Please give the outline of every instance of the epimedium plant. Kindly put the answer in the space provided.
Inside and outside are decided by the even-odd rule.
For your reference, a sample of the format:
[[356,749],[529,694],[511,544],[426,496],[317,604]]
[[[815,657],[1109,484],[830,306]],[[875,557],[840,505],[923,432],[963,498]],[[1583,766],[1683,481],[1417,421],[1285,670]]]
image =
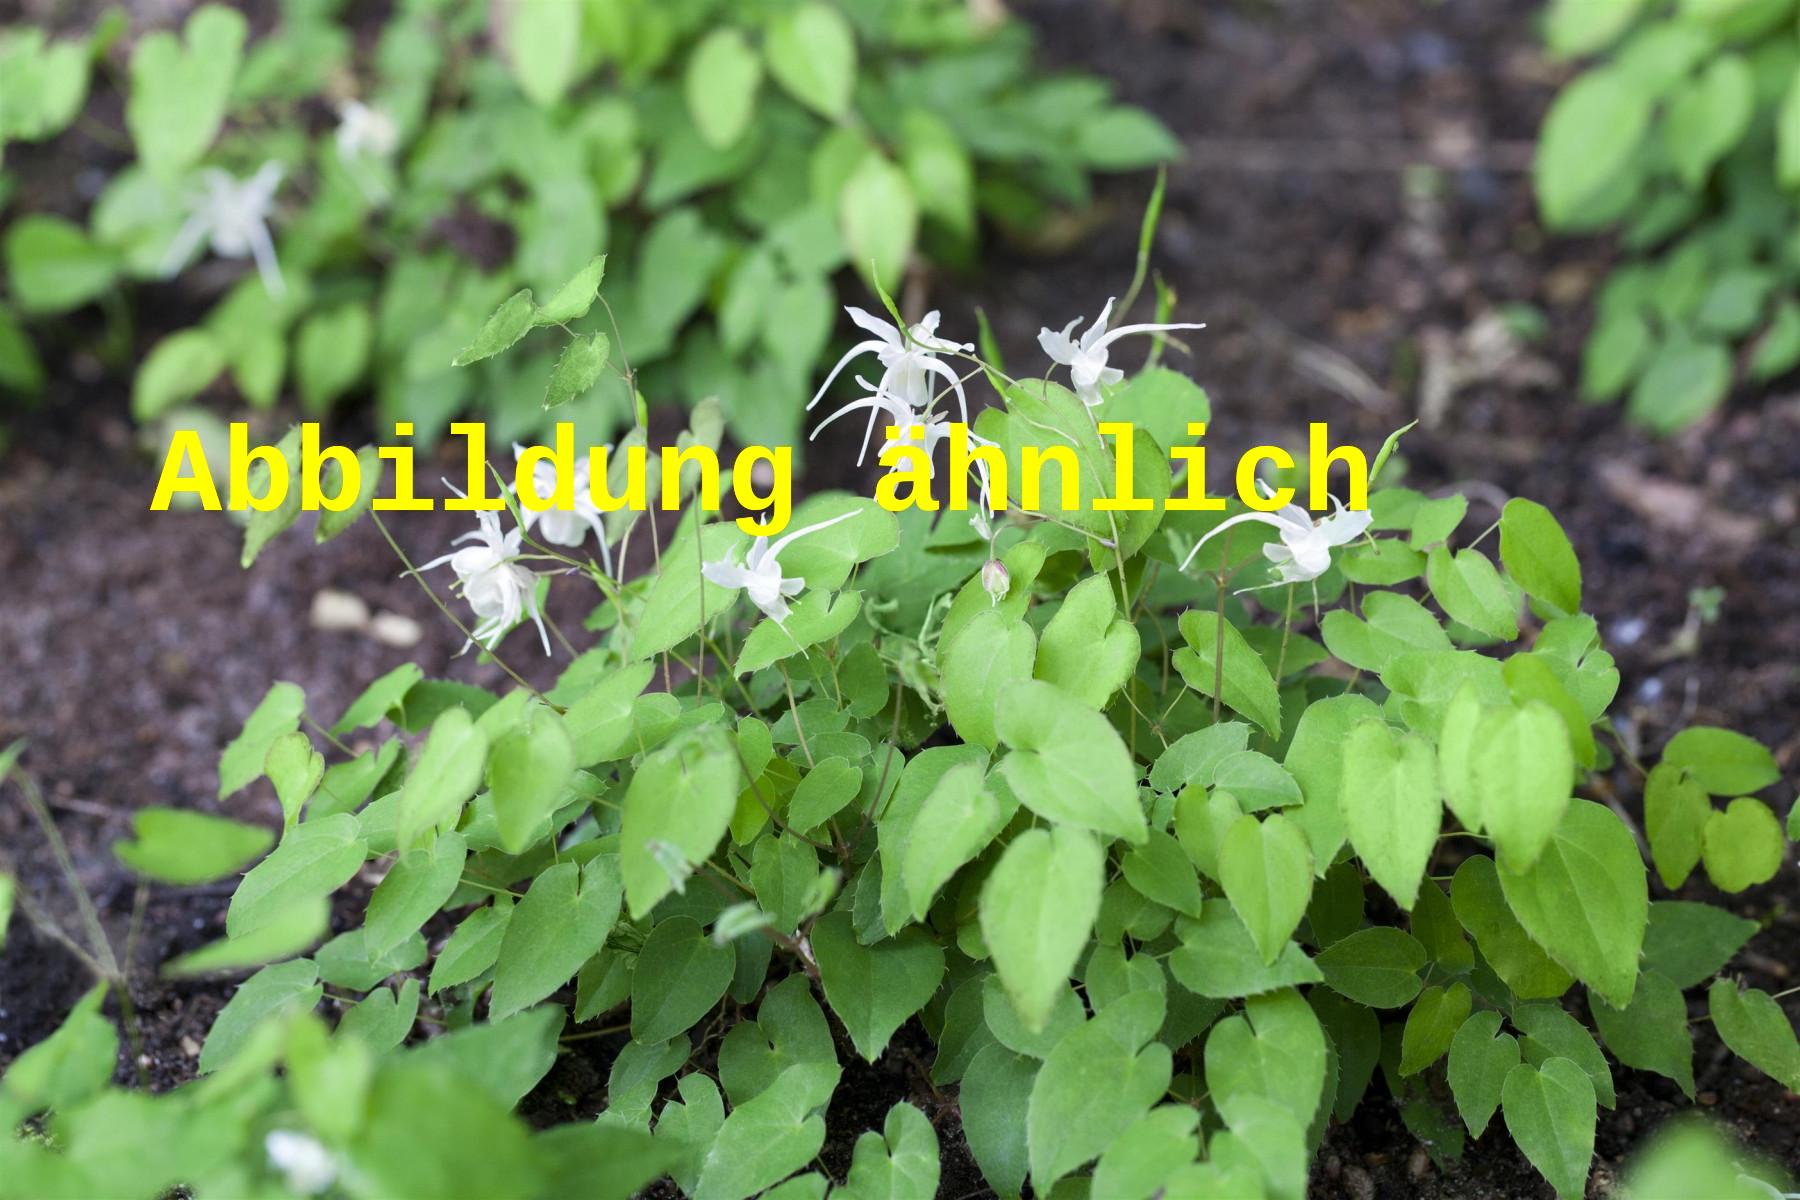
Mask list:
[[[221,939],[166,965],[175,974],[256,968],[217,1017],[192,1084],[158,1097],[109,1087],[118,1039],[96,992],[0,1080],[0,1110],[40,1132],[0,1146],[0,1193],[154,1195],[179,1182],[197,1196],[364,1195],[624,1196],[663,1174],[697,1198],[935,1196],[943,1122],[954,1112],[979,1172],[999,1195],[1301,1197],[1322,1132],[1383,1088],[1432,1156],[1454,1159],[1471,1137],[1510,1137],[1561,1196],[1584,1195],[1600,1108],[1616,1104],[1616,1068],[1656,1071],[1693,1093],[1692,989],[1729,1049],[1790,1087],[1800,1086],[1800,1043],[1777,998],[1723,974],[1756,925],[1710,904],[1656,898],[1634,825],[1588,785],[1599,772],[1643,774],[1606,719],[1619,677],[1584,606],[1580,564],[1551,513],[1520,497],[1471,537],[1464,496],[1429,497],[1394,483],[1396,434],[1374,459],[1366,512],[1169,510],[1190,484],[1167,460],[1211,406],[1187,377],[1158,365],[1167,323],[1043,336],[1077,386],[1027,375],[893,314],[891,326],[862,313],[884,409],[922,420],[953,381],[994,393],[975,426],[1018,478],[1024,444],[1068,444],[1085,467],[1075,508],[1000,508],[986,484],[973,511],[894,510],[843,491],[813,494],[770,539],[689,504],[646,573],[623,581],[594,556],[642,520],[625,512],[546,540],[541,516],[483,512],[476,553],[446,561],[480,624],[466,629],[519,683],[503,694],[397,667],[338,714],[312,712],[298,686],[274,684],[221,757],[219,798],[232,804],[266,776],[283,815],[279,836],[233,818],[149,808],[116,853],[144,878],[181,886],[241,875]],[[1786,845],[1765,799],[1779,775],[1765,747],[1704,726],[1671,737],[1644,781],[1650,858],[1671,888],[1699,864],[1727,891],[1772,878]],[[1778,1176],[1700,1129],[1656,1148],[1626,1181],[1631,1194],[1765,1195]],[[916,1060],[909,1089],[834,1179],[818,1163],[847,1061]],[[553,575],[600,597],[554,687],[539,692],[505,662],[507,631],[543,619],[535,600]],[[513,1110],[581,1038],[615,1046],[600,1117],[534,1129]],[[1131,421],[1137,511],[1104,511],[1118,446],[1099,435],[1107,420]],[[378,878],[352,925],[331,936],[330,910],[357,877]],[[1132,334],[1151,336],[1150,364],[1127,379],[1107,359]],[[480,335],[465,358],[517,342]]]
[[1661,433],[1678,431],[1704,418],[1722,403],[1736,377],[1765,382],[1800,364],[1800,276],[1790,235],[1800,172],[1800,41],[1791,0],[1556,0],[1545,21],[1549,48],[1559,57],[1591,61],[1560,93],[1545,118],[1534,172],[1540,211],[1551,229],[1581,232],[1617,228],[1626,255],[1599,292],[1582,368],[1582,392],[1592,402],[1626,399],[1629,417]]
[[[135,160],[109,178],[84,226],[43,212],[18,216],[4,231],[7,302],[0,306],[0,386],[33,391],[44,378],[24,323],[111,298],[118,284],[192,269],[206,255],[255,261],[196,324],[157,341],[137,373],[132,406],[140,420],[197,420],[187,402],[222,378],[253,408],[269,408],[287,388],[315,415],[352,392],[373,391],[383,423],[403,418],[430,439],[459,411],[476,409],[503,439],[528,436],[542,419],[538,399],[557,388],[556,359],[526,351],[466,372],[450,364],[490,309],[520,287],[544,288],[607,252],[622,330],[597,313],[582,332],[619,336],[662,396],[730,395],[725,420],[765,438],[797,426],[785,396],[802,388],[833,333],[833,276],[851,264],[895,287],[913,260],[967,261],[982,217],[1049,237],[1059,215],[1088,203],[1090,172],[1143,168],[1177,153],[1167,130],[1091,76],[1037,72],[1028,31],[999,10],[952,0],[679,0],[580,0],[489,5],[478,0],[405,0],[359,44],[342,0],[284,0],[274,31],[249,43],[245,18],[218,4],[195,8],[182,28],[142,34],[120,86]],[[93,64],[122,30],[110,20],[87,39],[51,39],[31,26],[0,32],[0,144],[53,137],[81,112]],[[556,395],[595,437],[631,422],[631,393],[598,374],[591,393]]]

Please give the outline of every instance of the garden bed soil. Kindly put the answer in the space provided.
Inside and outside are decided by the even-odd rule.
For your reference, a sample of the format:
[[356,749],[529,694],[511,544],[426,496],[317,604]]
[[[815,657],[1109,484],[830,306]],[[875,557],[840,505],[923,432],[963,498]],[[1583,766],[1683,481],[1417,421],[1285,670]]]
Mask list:
[[[1726,724],[1771,744],[1789,780],[1800,766],[1800,399],[1791,386],[1735,395],[1718,416],[1680,438],[1658,442],[1573,399],[1588,290],[1608,266],[1604,244],[1544,243],[1521,167],[1559,73],[1536,50],[1527,0],[1354,0],[1196,5],[1184,0],[1024,3],[1053,61],[1100,71],[1184,136],[1189,156],[1172,173],[1155,264],[1179,296],[1181,317],[1209,323],[1173,361],[1211,392],[1213,461],[1255,442],[1303,445],[1306,421],[1329,419],[1335,439],[1370,446],[1417,414],[1424,380],[1442,417],[1408,434],[1409,484],[1466,487],[1475,498],[1465,535],[1493,520],[1493,502],[1518,493],[1547,503],[1563,521],[1584,563],[1585,596],[1622,670],[1616,715],[1625,737],[1651,754],[1683,724]],[[221,806],[215,798],[217,754],[274,678],[303,685],[314,714],[331,718],[373,677],[411,658],[435,673],[499,686],[500,669],[469,656],[367,521],[321,549],[303,531],[278,538],[251,572],[239,571],[237,539],[217,515],[148,513],[156,466],[124,416],[127,379],[81,359],[50,364],[60,383],[43,415],[17,420],[0,481],[0,745],[22,736],[78,870],[116,944],[124,945],[136,886],[109,854],[136,807],[172,804],[276,822],[279,812],[262,784]],[[1129,281],[1144,180],[1105,185],[1091,230],[1058,259],[999,247],[978,279],[929,279],[924,294],[960,329],[981,304],[1014,362],[1033,356],[1036,327],[1090,314]],[[1377,1085],[1352,1121],[1329,1130],[1312,1177],[1316,1197],[1519,1198],[1552,1193],[1504,1137],[1492,1131],[1442,1168],[1413,1141]],[[232,982],[157,980],[154,963],[222,935],[228,889],[151,889],[135,947],[142,1046],[120,1069],[163,1089],[193,1076],[199,1047]],[[873,1067],[851,1057],[829,1114],[824,1166],[841,1179],[855,1138],[900,1098],[919,1104],[941,1133],[945,1197],[986,1195],[957,1127],[954,1095],[925,1082],[931,1046],[915,1021]],[[1761,1152],[1800,1172],[1800,1100],[1735,1058],[1701,1021],[1694,1026],[1699,1102]],[[49,1033],[89,982],[76,960],[16,917],[0,959],[0,1064]],[[1768,926],[1731,969],[1770,991],[1789,986],[1800,948],[1793,862],[1772,883],[1729,898],[1691,882],[1681,896],[1719,902]],[[1672,1083],[1639,1071],[1619,1071],[1617,1109],[1602,1112],[1589,1195],[1606,1196],[1627,1151],[1685,1102]],[[609,1039],[577,1042],[525,1106],[539,1124],[594,1113],[603,1105]],[[0,843],[25,865],[20,884],[67,923],[75,910],[25,809],[11,794],[0,806]],[[406,648],[311,622],[314,597],[329,590],[416,621],[421,640]],[[462,522],[438,513],[407,515],[395,532],[414,555],[435,554]],[[1495,354],[1496,313],[1526,304],[1543,317],[1540,341]],[[519,638],[507,658],[536,682],[556,671]],[[1700,621],[1689,596],[1701,586],[1723,589],[1716,622]],[[1623,770],[1607,780],[1627,810],[1642,814],[1638,785]],[[360,905],[343,902],[336,927],[354,923]],[[1437,380],[1465,378],[1447,399]]]

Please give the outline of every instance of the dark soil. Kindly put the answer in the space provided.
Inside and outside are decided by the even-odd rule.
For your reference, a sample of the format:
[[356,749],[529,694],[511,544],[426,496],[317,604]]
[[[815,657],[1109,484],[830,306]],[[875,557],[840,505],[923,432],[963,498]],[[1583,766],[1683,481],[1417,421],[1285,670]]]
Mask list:
[[[1790,386],[1735,395],[1719,416],[1681,438],[1657,442],[1573,398],[1589,290],[1609,263],[1606,245],[1546,241],[1536,224],[1524,169],[1540,115],[1560,76],[1536,51],[1526,0],[1308,0],[1199,4],[1187,0],[1039,0],[1021,5],[1054,61],[1099,71],[1183,136],[1190,155],[1171,177],[1155,265],[1181,298],[1181,316],[1210,323],[1181,361],[1212,394],[1214,462],[1252,441],[1303,445],[1306,421],[1329,418],[1336,439],[1368,446],[1417,415],[1427,365],[1466,361],[1469,329],[1509,304],[1530,305],[1545,317],[1546,335],[1507,365],[1479,371],[1404,443],[1416,487],[1470,486],[1469,536],[1493,520],[1493,502],[1518,493],[1549,504],[1570,532],[1585,567],[1585,596],[1621,666],[1620,731],[1649,756],[1686,723],[1726,724],[1769,743],[1791,779],[1800,755],[1800,396]],[[48,417],[17,422],[0,481],[0,745],[18,736],[116,944],[124,945],[135,889],[108,852],[142,805],[193,807],[273,822],[277,809],[262,784],[221,805],[215,800],[217,754],[272,679],[301,683],[315,715],[330,719],[372,678],[409,658],[436,674],[496,685],[500,670],[467,655],[368,522],[321,549],[302,531],[276,540],[252,572],[237,569],[237,539],[216,516],[149,514],[154,468],[124,417],[125,380],[82,361],[51,362],[66,388]],[[959,328],[980,303],[1014,362],[1033,357],[1036,327],[1091,313],[1129,282],[1144,182],[1111,181],[1088,237],[1059,259],[996,246],[979,280],[934,279],[928,297]],[[1546,1198],[1551,1192],[1502,1135],[1489,1133],[1446,1170],[1429,1161],[1375,1087],[1352,1123],[1330,1129],[1313,1178],[1317,1197]],[[850,1066],[831,1110],[826,1165],[841,1178],[853,1139],[902,1097],[921,1105],[941,1130],[945,1197],[985,1194],[962,1145],[952,1094],[939,1098],[923,1082],[924,1034],[913,1024],[875,1067]],[[1727,1054],[1704,1022],[1695,1025],[1699,1100],[1759,1151],[1800,1170],[1800,1100]],[[75,959],[17,919],[0,956],[0,1063],[47,1034],[89,982]],[[229,982],[163,983],[145,969],[132,991],[145,1023],[140,1067],[157,1088],[185,1080]],[[1800,947],[1793,864],[1771,884],[1728,898],[1691,883],[1682,896],[1720,902],[1769,926],[1732,969],[1769,990],[1789,986]],[[1629,1148],[1686,1101],[1660,1077],[1619,1070],[1617,1110],[1602,1113],[1590,1195],[1606,1195]],[[225,890],[154,890],[140,925],[136,962],[149,965],[222,934]],[[311,625],[308,605],[325,588],[417,620],[424,640],[407,650]],[[21,805],[0,803],[0,844],[25,865],[21,885],[72,928],[73,906]],[[532,1102],[536,1116],[597,1108],[611,1046],[596,1040],[566,1059]],[[394,523],[409,551],[433,554],[462,521],[436,513]],[[1707,586],[1724,590],[1716,623],[1698,621],[1689,594]],[[539,681],[555,672],[520,641],[508,660]],[[1627,809],[1640,812],[1637,787],[1623,771],[1610,781]]]

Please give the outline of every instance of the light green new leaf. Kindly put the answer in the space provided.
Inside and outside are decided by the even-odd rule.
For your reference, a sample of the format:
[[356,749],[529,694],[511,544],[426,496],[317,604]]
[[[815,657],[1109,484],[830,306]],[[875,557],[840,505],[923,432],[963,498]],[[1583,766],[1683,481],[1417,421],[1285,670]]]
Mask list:
[[940,686],[948,719],[963,741],[993,749],[998,745],[997,719],[1000,703],[1014,694],[1019,686],[1032,678],[1034,657],[1039,653],[1031,626],[997,606],[977,613],[942,652],[939,660]]
[[1554,0],[1546,17],[1545,36],[1551,51],[1559,57],[1572,58],[1586,55],[1603,48],[1626,30],[1643,7],[1645,0]]
[[695,1200],[743,1200],[765,1190],[813,1160],[825,1140],[825,1122],[820,1113],[828,1103],[840,1073],[836,1062],[802,1064],[790,1067],[762,1093],[731,1111],[704,1156],[697,1184],[691,1189]]
[[374,680],[350,705],[332,728],[332,734],[341,734],[358,728],[376,725],[404,700],[407,694],[423,677],[422,669],[413,663],[405,663]]
[[1766,804],[1754,798],[1741,797],[1731,801],[1723,811],[1710,810],[1704,827],[1703,859],[1708,879],[1726,893],[1736,893],[1773,879],[1781,866],[1786,850],[1780,823]]
[[1246,811],[1253,812],[1301,805],[1304,797],[1298,783],[1286,768],[1261,752],[1246,750],[1227,755],[1217,766],[1211,786],[1231,793]]
[[1564,1199],[1583,1196],[1592,1156],[1597,1114],[1593,1083],[1575,1062],[1565,1058],[1551,1058],[1539,1067],[1523,1062],[1509,1070],[1503,1085],[1502,1106],[1506,1127],[1523,1153]]
[[501,353],[515,344],[534,327],[537,309],[533,301],[531,289],[516,291],[489,316],[476,336],[451,362],[450,366],[466,366]]
[[827,1001],[845,1025],[859,1054],[873,1063],[902,1023],[925,1005],[936,992],[944,972],[944,952],[935,940],[918,926],[906,928],[896,936],[866,947],[857,941],[851,913],[840,910],[821,917],[813,926],[812,943]]
[[1104,854],[1094,836],[1076,828],[1058,827],[1051,830],[1031,829],[1013,839],[982,887],[979,904],[980,928],[1007,993],[1027,1030],[1035,1032],[1047,1026],[1057,996],[1065,989],[1082,951],[1088,946],[1104,886]]
[[[1227,706],[1255,722],[1274,737],[1281,733],[1281,708],[1276,686],[1268,666],[1228,621],[1223,627],[1223,667],[1218,698]],[[1183,612],[1178,623],[1187,648],[1175,651],[1174,662],[1188,686],[1211,698],[1214,694],[1218,644],[1221,628],[1216,613],[1193,609]]]
[[539,1002],[573,977],[585,961],[601,948],[619,915],[622,891],[615,857],[600,854],[582,866],[571,861],[554,865],[537,876],[524,898],[516,903],[504,930],[495,967],[494,985],[489,1005],[489,1019],[495,1021]]
[[1663,147],[1688,188],[1702,188],[1713,167],[1743,138],[1756,112],[1755,71],[1741,54],[1720,53],[1699,74],[1677,86],[1669,100],[1662,127]]
[[1227,833],[1220,850],[1219,871],[1224,892],[1255,941],[1266,965],[1273,965],[1304,915],[1312,894],[1313,860],[1304,833],[1278,813],[1262,819],[1247,815],[1238,819]]
[[219,798],[223,800],[263,775],[267,752],[276,739],[297,729],[305,706],[304,692],[293,683],[279,682],[272,686],[246,720],[240,733],[225,749],[221,756],[219,768],[220,779]]
[[683,1034],[720,1001],[730,985],[735,968],[735,955],[729,946],[716,946],[697,922],[687,916],[673,916],[658,923],[645,942],[632,977],[632,1036],[639,1042],[661,1042]]
[[1454,1037],[1470,1013],[1472,998],[1467,986],[1457,981],[1447,988],[1437,985],[1425,988],[1408,1014],[1403,1030],[1399,1072],[1402,1077],[1415,1074],[1434,1063],[1449,1050]]
[[1496,1010],[1484,1010],[1470,1015],[1456,1032],[1449,1047],[1448,1081],[1459,1113],[1471,1137],[1479,1137],[1502,1102],[1504,1082],[1510,1071],[1522,1061],[1517,1039],[1511,1035],[1499,1032],[1503,1016]]
[[1708,993],[1709,1011],[1715,1027],[1726,1046],[1742,1058],[1792,1091],[1800,1090],[1800,1045],[1792,1024],[1777,1002],[1767,993],[1757,989],[1741,989],[1731,980],[1722,978],[1714,981]]
[[[664,551],[662,567],[647,594],[630,643],[629,658],[643,660],[676,646],[699,631],[703,621],[727,611],[738,592],[703,579],[701,563],[723,561],[729,552],[741,559],[745,536],[733,523],[714,523],[699,529],[700,549],[696,552],[690,540],[694,535],[690,529]],[[783,571],[796,570],[790,554],[784,553]],[[789,551],[797,551],[804,542],[796,542]]]
[[764,617],[745,638],[732,672],[741,676],[801,653],[811,646],[832,640],[849,627],[861,610],[863,596],[857,592],[832,593],[814,589],[792,603],[787,619],[780,623]]
[[824,757],[802,777],[790,800],[787,815],[789,825],[801,831],[819,827],[855,799],[864,782],[861,768],[840,756]]
[[782,88],[799,101],[828,119],[837,120],[847,115],[857,74],[857,54],[854,33],[849,23],[833,5],[814,1],[786,11],[771,24],[763,46],[771,73]]
[[363,927],[365,946],[371,955],[381,956],[418,931],[450,898],[460,882],[468,851],[463,837],[454,831],[442,834],[428,847],[416,848],[400,856],[369,898]]
[[209,1074],[223,1066],[242,1048],[262,1023],[278,1014],[307,1011],[317,1004],[323,993],[314,963],[306,958],[264,967],[239,986],[213,1023],[199,1057],[198,1070],[203,1074]]
[[1664,761],[1650,771],[1645,784],[1645,829],[1653,860],[1664,886],[1671,889],[1679,888],[1701,859],[1708,820],[1714,812],[1706,792],[1688,776],[1680,766]]
[[180,887],[212,882],[234,873],[269,849],[275,836],[265,829],[190,810],[150,807],[136,810],[132,816],[134,840],[114,842],[113,853],[129,869],[142,876]]
[[755,115],[756,94],[762,79],[762,63],[739,29],[727,26],[714,29],[698,43],[690,54],[684,75],[684,93],[689,113],[703,139],[716,150],[729,147],[741,137]]
[[327,896],[357,873],[367,853],[356,818],[346,813],[309,821],[290,829],[277,849],[245,875],[234,894],[227,915],[227,933],[235,939],[275,920],[286,908],[311,899]]
[[1232,999],[1271,992],[1281,988],[1321,981],[1321,972],[1296,943],[1289,943],[1273,966],[1265,965],[1251,936],[1229,904],[1220,900],[1207,901],[1200,921],[1183,924],[1178,931],[1182,944],[1168,959],[1168,968],[1177,981],[1196,995],[1214,999]]
[[1569,539],[1548,509],[1532,500],[1514,497],[1503,507],[1500,523],[1500,557],[1506,571],[1528,595],[1565,613],[1572,614],[1580,611],[1582,582],[1579,563]]
[[330,900],[326,895],[312,895],[286,905],[247,933],[214,941],[174,958],[163,965],[160,973],[167,979],[241,970],[291,958],[315,945],[329,932]]
[[1629,1008],[1616,1009],[1595,994],[1589,1003],[1597,1027],[1609,1050],[1626,1066],[1653,1071],[1674,1080],[1691,1099],[1695,1092],[1692,1061],[1693,1049],[1686,1002],[1679,987],[1655,970],[1643,970]]
[[1243,722],[1223,721],[1184,735],[1173,742],[1158,756],[1150,771],[1150,785],[1158,791],[1169,793],[1179,792],[1192,782],[1204,788],[1210,787],[1217,767],[1230,754],[1246,749],[1251,730]]
[[453,707],[445,711],[433,722],[423,749],[400,793],[396,826],[397,847],[404,852],[422,843],[429,830],[453,826],[465,803],[474,795],[481,783],[489,749],[488,736],[463,707]]
[[131,407],[133,418],[147,424],[203,391],[224,371],[226,362],[223,351],[216,338],[202,327],[179,331],[160,339],[145,357],[133,381]]
[[1769,750],[1753,739],[1726,729],[1704,726],[1696,726],[1682,730],[1665,746],[1662,762],[1684,768],[1692,779],[1712,795],[1745,796],[1756,792],[1780,779],[1780,770]]
[[1530,870],[1515,873],[1502,865],[1499,872],[1506,902],[1532,940],[1615,1007],[1628,1007],[1635,987],[1638,959],[1648,917],[1647,873],[1632,835],[1609,808],[1583,800],[1572,800],[1550,844]]
[[117,1064],[119,1037],[113,1023],[99,1012],[107,991],[106,985],[96,985],[83,995],[51,1035],[20,1053],[0,1077],[0,1109],[12,1122],[45,1109],[61,1110],[73,1107],[102,1090],[110,1082]]
[[1453,554],[1443,545],[1431,550],[1427,560],[1427,581],[1434,598],[1450,618],[1485,635],[1502,640],[1510,640],[1518,636],[1516,595],[1485,555],[1475,549],[1464,549]]
[[1120,617],[1111,577],[1094,574],[1069,589],[1060,608],[1045,627],[1037,652],[1034,677],[1059,687],[1098,709],[1130,678],[1142,651],[1139,636],[1134,626]]
[[972,861],[999,833],[1007,818],[999,801],[985,785],[985,767],[980,763],[966,763],[950,768],[938,782],[916,814],[903,858],[902,875],[912,916],[922,922],[939,890],[966,863]]
[[1164,1001],[1160,994],[1145,989],[1122,997],[1067,1035],[1053,1049],[1032,1083],[1026,1115],[1026,1136],[1034,1194],[1049,1195],[1057,1180],[1101,1153],[1165,1094],[1172,1073],[1170,1049],[1152,1039],[1162,1021]]
[[1521,706],[1508,706],[1484,717],[1474,735],[1469,780],[1481,824],[1498,849],[1501,863],[1509,870],[1525,870],[1535,862],[1555,832],[1569,802],[1575,765],[1563,719],[1547,705],[1534,700]]
[[1330,988],[1354,1002],[1374,1008],[1398,1008],[1410,1002],[1421,990],[1420,970],[1426,965],[1427,951],[1419,940],[1401,930],[1388,926],[1374,926],[1353,932],[1320,951],[1314,961]]
[[1544,120],[1534,164],[1534,186],[1546,223],[1554,229],[1578,227],[1587,219],[1586,212],[1627,168],[1649,126],[1652,99],[1621,71],[1591,70],[1560,91]]
[[1133,889],[1148,900],[1196,918],[1202,915],[1202,895],[1195,869],[1204,861],[1212,878],[1220,876],[1219,859],[1225,837],[1244,814],[1230,795],[1219,791],[1204,796],[1198,787],[1189,787],[1178,800],[1176,822],[1181,840],[1159,830],[1151,830],[1145,842],[1129,851],[1121,861],[1122,874]]
[[1130,753],[1110,720],[1048,683],[1030,681],[1020,684],[1000,702],[997,724],[998,739],[1012,750],[1000,762],[1001,775],[1021,802],[1043,817],[1138,843],[1146,837],[1146,825],[1138,794],[1138,771]]
[[940,1174],[938,1138],[930,1122],[920,1110],[907,1103],[897,1103],[889,1110],[882,1133],[866,1130],[856,1141],[846,1183],[834,1193],[845,1200],[935,1200]]
[[551,0],[521,0],[502,9],[501,43],[505,58],[521,90],[536,105],[547,107],[561,99],[577,76],[580,67],[582,46],[582,6]]
[[611,345],[608,334],[597,332],[592,334],[574,337],[562,351],[548,379],[543,405],[546,410],[556,408],[586,396],[599,380],[608,362]]
[[564,726],[575,745],[577,766],[586,767],[626,756],[640,748],[632,740],[635,702],[655,673],[655,663],[642,662],[619,667],[568,706],[563,716]]
[[1329,1053],[1324,1032],[1314,1011],[1292,988],[1248,999],[1242,1014],[1222,1019],[1207,1036],[1204,1052],[1204,1077],[1215,1105],[1230,1125],[1239,1100],[1249,1097],[1269,1100],[1293,1113],[1313,1114],[1318,1108],[1326,1080]]
[[1353,728],[1344,744],[1342,778],[1339,805],[1349,841],[1375,881],[1403,908],[1410,911],[1442,824],[1442,803],[1437,780],[1435,758],[1427,741],[1415,735],[1396,736],[1382,720],[1369,720]]
[[685,883],[685,870],[707,859],[725,833],[737,804],[741,771],[730,737],[714,726],[656,750],[646,758],[632,779],[624,799],[619,852],[632,919],[642,918],[668,893]]
[[1351,729],[1365,720],[1379,717],[1379,709],[1366,697],[1354,693],[1314,701],[1297,721],[1283,764],[1300,786],[1305,803],[1285,814],[1305,831],[1312,848],[1316,872],[1323,874],[1336,859],[1345,839],[1341,807],[1344,741]]
[[429,981],[429,989],[432,993],[474,979],[494,965],[513,911],[513,903],[509,897],[497,896],[493,904],[479,908],[460,923],[434,961]]
[[905,172],[879,154],[867,154],[846,182],[839,199],[838,219],[845,246],[852,262],[872,286],[898,286],[917,239],[918,205]]
[[131,85],[124,118],[142,162],[157,176],[172,181],[202,158],[212,143],[223,120],[242,56],[247,30],[245,17],[228,7],[208,4],[196,9],[188,19],[181,38],[166,29],[148,33],[137,42],[130,63]]
[[560,716],[542,704],[529,705],[521,722],[494,742],[488,759],[489,785],[503,848],[510,854],[523,853],[548,815],[562,802],[576,767],[575,748]]
[[287,825],[291,827],[297,820],[302,808],[322,781],[325,767],[323,756],[315,749],[309,737],[303,732],[296,731],[284,734],[274,740],[265,756],[265,773],[273,784]]
[[1493,859],[1478,854],[1464,861],[1452,879],[1452,905],[1459,923],[1475,938],[1482,955],[1519,999],[1548,999],[1564,994],[1574,979],[1529,936],[1508,905]]

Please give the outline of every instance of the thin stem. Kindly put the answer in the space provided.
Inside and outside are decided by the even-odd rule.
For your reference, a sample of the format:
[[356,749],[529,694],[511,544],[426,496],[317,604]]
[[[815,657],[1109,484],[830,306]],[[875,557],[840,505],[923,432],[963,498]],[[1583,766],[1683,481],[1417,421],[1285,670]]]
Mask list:
[[777,665],[783,678],[787,697],[794,720],[797,736],[810,768],[817,765],[808,743],[792,686],[791,679],[784,662],[778,662]]

